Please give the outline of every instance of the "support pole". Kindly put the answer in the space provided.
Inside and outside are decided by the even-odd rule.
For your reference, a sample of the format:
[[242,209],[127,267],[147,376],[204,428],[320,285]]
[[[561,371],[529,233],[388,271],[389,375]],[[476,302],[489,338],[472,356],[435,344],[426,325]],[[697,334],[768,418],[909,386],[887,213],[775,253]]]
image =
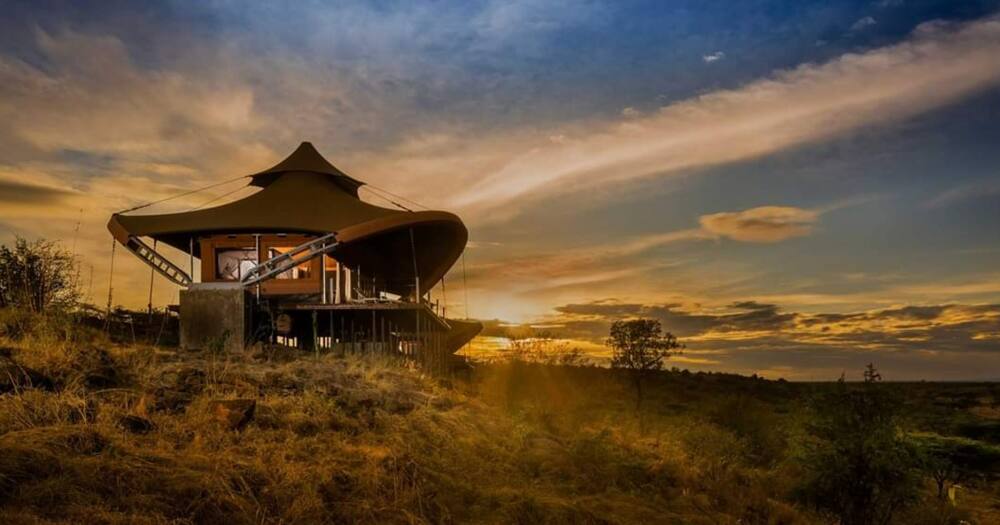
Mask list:
[[[155,271],[151,266],[150,273],[150,277],[148,297],[147,311],[150,322],[152,319],[152,303],[153,291],[154,277]],[[155,251],[157,245],[157,241],[155,238],[153,241],[153,250]]]
[[114,268],[115,250],[117,242],[113,237],[112,240],[112,246],[110,258],[109,281],[108,295],[106,313],[105,327],[106,331],[110,328],[113,293],[113,276]]
[[312,324],[312,344],[315,354],[315,356],[318,360],[320,355],[319,349],[318,330],[318,312],[314,309],[311,316]]
[[409,230],[409,234],[411,247],[411,252],[415,284],[415,302],[420,303],[421,301],[420,280],[416,256],[414,234],[412,226]]
[[321,271],[320,270],[322,284],[321,288],[322,292],[321,297],[321,302],[326,305],[328,298],[328,287],[326,269],[326,255],[320,257]]
[[464,300],[465,320],[469,320],[468,299],[467,277],[466,275],[465,252],[463,249],[462,256],[462,270],[463,284]]
[[[260,263],[262,259],[261,254],[260,238],[260,234],[254,234],[255,244],[256,264]],[[261,298],[261,283],[258,282],[255,288],[256,302],[259,303]],[[242,278],[242,274],[240,277]]]
[[415,283],[415,300],[417,307],[415,310],[415,340],[420,342],[420,306],[422,299],[421,300],[420,280],[416,256],[414,232],[412,226],[409,230],[410,243]]
[[191,277],[191,283],[195,282],[194,269],[194,259],[193,255],[194,245],[194,238],[192,235],[189,239],[189,274]]
[[442,294],[441,303],[442,301],[441,316],[446,319],[447,300],[446,291],[446,285],[445,281],[446,279],[447,273],[441,277],[441,288]]
[[338,260],[336,275],[335,299],[335,303],[339,305],[342,301],[342,290],[341,292],[343,278],[342,277],[341,265]]

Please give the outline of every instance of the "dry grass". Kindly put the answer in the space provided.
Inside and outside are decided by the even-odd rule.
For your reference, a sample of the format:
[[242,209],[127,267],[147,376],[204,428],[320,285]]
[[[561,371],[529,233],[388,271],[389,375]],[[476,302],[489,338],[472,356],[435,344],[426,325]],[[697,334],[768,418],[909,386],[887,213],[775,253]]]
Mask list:
[[[1,341],[14,361],[52,377],[53,389],[23,388],[0,396],[0,523],[705,523],[814,523],[823,521],[789,502],[795,473],[782,442],[746,421],[730,425],[726,411],[750,411],[779,433],[790,419],[775,415],[772,404],[730,407],[717,386],[680,383],[655,391],[641,433],[624,388],[607,370],[530,365],[483,366],[468,380],[447,386],[393,361],[355,357],[311,356],[260,361],[247,357],[207,359],[200,355],[113,345],[100,337],[22,336]],[[255,399],[257,406],[253,420],[239,432],[221,424],[212,408],[216,399]],[[137,416],[152,422],[152,431],[134,434],[121,426],[124,416]],[[778,394],[750,383],[738,385],[761,400]]]

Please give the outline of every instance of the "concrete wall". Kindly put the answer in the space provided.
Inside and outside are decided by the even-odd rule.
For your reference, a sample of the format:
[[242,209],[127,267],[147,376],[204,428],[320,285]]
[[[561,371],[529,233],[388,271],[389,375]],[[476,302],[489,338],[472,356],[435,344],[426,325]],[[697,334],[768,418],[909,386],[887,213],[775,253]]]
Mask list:
[[194,350],[207,350],[213,344],[219,344],[225,339],[223,350],[230,352],[242,352],[248,336],[247,315],[248,300],[247,293],[239,283],[217,283],[196,283],[180,291],[179,313],[180,319],[180,343],[182,348]]

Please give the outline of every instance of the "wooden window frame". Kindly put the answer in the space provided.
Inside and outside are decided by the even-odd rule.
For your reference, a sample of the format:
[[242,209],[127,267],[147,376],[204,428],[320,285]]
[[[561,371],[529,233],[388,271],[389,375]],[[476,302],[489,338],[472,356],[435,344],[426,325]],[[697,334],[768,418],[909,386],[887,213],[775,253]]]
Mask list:
[[[227,235],[222,234],[199,238],[202,257],[201,273],[203,282],[233,282],[216,278],[216,249],[242,248],[255,246],[257,241],[254,235],[245,234]],[[261,294],[266,296],[302,294],[322,294],[321,278],[323,258],[318,257],[308,262],[310,277],[303,279],[270,279],[261,283]],[[271,247],[294,247],[316,237],[314,235],[294,234],[261,234],[258,255],[258,263],[264,260]]]

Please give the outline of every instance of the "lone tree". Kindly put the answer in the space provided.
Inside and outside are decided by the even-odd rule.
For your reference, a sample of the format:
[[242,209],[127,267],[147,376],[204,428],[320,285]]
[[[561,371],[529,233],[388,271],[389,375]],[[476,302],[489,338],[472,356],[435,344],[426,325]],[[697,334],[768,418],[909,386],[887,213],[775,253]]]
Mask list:
[[17,237],[13,247],[0,246],[0,307],[16,307],[36,312],[73,306],[78,297],[75,280],[75,262],[72,256],[53,242],[40,239],[33,242]]
[[918,452],[921,468],[934,482],[939,500],[947,500],[948,487],[971,480],[986,478],[1000,467],[1000,447],[966,438],[945,436],[930,433],[912,435],[910,438]]
[[801,498],[819,510],[835,517],[841,525],[884,525],[891,522],[893,515],[914,501],[919,491],[919,480],[916,453],[899,430],[902,402],[898,395],[881,385],[881,376],[872,364],[864,372],[864,383],[848,386],[843,377],[827,391],[814,399],[812,405],[813,418],[808,427],[810,437],[805,443],[804,465],[808,478],[800,490]]
[[643,380],[651,373],[662,369],[664,361],[683,347],[674,335],[668,332],[664,333],[659,321],[654,319],[615,320],[610,329],[607,345],[613,349],[612,367],[628,370],[636,396],[636,412],[640,411],[643,399]]

